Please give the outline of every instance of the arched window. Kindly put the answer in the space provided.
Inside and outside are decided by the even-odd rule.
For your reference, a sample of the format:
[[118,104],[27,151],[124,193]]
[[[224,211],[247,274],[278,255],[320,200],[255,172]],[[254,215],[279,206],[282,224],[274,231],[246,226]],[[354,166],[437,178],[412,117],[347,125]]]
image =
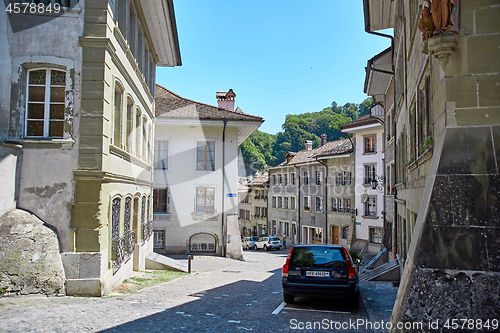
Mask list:
[[348,238],[349,230],[349,226],[345,226],[343,227],[342,228],[342,239],[346,239]]
[[116,240],[119,238],[120,232],[120,219],[121,203],[121,199],[119,198],[114,198],[112,202],[112,240]]
[[123,90],[118,84],[115,85],[114,106],[114,127],[113,144],[116,146],[121,148],[122,139],[121,136],[121,123],[123,103],[122,104]]
[[125,137],[126,149],[129,153],[130,152],[132,151],[133,141],[132,137],[133,125],[133,120],[134,122],[133,115],[133,101],[130,97],[127,100],[127,104],[126,125],[126,139]]

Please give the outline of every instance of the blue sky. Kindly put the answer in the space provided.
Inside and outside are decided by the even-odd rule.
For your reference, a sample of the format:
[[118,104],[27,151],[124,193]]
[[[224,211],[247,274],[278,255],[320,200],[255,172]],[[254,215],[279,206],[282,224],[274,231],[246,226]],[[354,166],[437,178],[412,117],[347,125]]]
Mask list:
[[296,114],[319,111],[328,106],[334,101],[339,105],[347,103],[361,103],[367,96],[363,92],[366,61],[391,45],[389,39],[368,34],[364,30],[362,0],[313,0],[309,1],[289,0],[174,0],[182,62],[183,66],[171,68],[157,68],[157,83],[186,98],[213,105],[217,105],[215,95],[216,91],[227,91],[231,88],[236,94],[236,104],[246,113],[263,117],[265,121],[259,130],[274,134],[279,132],[287,114]]

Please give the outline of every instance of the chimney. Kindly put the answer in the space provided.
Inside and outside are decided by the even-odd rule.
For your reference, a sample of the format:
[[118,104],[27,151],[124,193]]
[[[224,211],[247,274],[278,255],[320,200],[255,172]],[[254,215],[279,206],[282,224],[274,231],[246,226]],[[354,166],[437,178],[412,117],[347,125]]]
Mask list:
[[305,143],[305,150],[308,151],[312,150],[312,142],[311,140],[307,140]]
[[228,92],[216,92],[216,96],[219,108],[225,109],[230,111],[234,111],[235,102],[235,98],[236,94],[230,88]]
[[324,132],[321,136],[321,146],[324,146],[327,142],[327,136]]

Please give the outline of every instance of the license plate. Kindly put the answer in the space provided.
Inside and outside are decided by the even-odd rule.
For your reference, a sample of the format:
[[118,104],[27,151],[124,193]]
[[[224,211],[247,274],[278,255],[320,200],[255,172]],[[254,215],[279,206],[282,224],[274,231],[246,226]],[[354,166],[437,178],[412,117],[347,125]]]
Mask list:
[[325,271],[306,271],[306,276],[309,277],[329,277],[329,272]]

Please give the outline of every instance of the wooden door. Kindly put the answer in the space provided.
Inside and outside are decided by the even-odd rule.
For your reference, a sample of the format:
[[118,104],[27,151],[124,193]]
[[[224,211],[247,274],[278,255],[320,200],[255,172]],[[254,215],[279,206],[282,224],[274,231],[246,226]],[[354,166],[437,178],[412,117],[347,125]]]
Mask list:
[[333,244],[339,244],[339,227],[337,226],[332,226]]

